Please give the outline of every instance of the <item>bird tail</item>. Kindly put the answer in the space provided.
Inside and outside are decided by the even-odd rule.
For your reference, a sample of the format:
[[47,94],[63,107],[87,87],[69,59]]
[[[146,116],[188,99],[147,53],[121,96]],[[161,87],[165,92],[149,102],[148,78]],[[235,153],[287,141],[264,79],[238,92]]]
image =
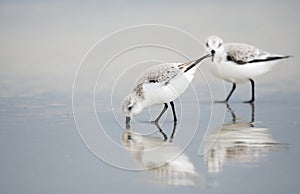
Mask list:
[[247,62],[249,63],[264,62],[278,60],[287,58],[291,58],[294,56],[290,56],[286,55],[287,56],[279,55],[272,55],[274,56],[270,56],[266,58],[262,59],[255,59],[251,61]]
[[273,56],[270,56],[271,59],[276,60],[289,58],[293,58],[293,56],[289,55],[277,55]]

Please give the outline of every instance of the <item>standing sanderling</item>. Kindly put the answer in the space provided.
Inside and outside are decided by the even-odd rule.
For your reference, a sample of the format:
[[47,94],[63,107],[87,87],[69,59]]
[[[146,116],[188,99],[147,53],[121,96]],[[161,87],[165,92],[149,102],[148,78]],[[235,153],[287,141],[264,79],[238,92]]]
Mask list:
[[155,105],[164,104],[164,107],[162,111],[154,121],[157,122],[168,108],[168,102],[171,106],[175,123],[177,120],[175,109],[173,101],[179,97],[188,88],[189,84],[193,79],[196,71],[197,70],[196,65],[206,58],[212,55],[208,54],[194,61],[190,61],[185,63],[171,63],[159,64],[152,67],[146,70],[139,78],[136,85],[130,95],[126,97],[122,105],[122,110],[126,117],[126,123],[129,123],[131,117],[138,114],[145,108]]
[[210,66],[212,73],[216,76],[226,81],[233,83],[232,89],[224,101],[216,101],[219,102],[227,102],[236,88],[236,84],[245,82],[250,81],[252,89],[252,96],[250,100],[244,103],[250,103],[254,102],[255,98],[254,89],[255,88],[253,79],[254,77],[265,73],[271,70],[273,66],[278,60],[291,57],[282,55],[271,54],[262,50],[258,49],[253,46],[247,44],[237,43],[231,43],[223,44],[223,40],[218,36],[212,35],[207,38],[206,43],[206,48],[212,55],[212,59],[213,65]]

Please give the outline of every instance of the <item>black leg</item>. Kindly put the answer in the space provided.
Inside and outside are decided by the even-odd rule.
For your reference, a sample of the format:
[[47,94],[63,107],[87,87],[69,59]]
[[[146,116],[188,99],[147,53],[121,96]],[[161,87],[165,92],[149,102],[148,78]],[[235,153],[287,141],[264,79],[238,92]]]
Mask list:
[[174,122],[173,129],[172,133],[170,137],[170,142],[174,141],[173,140],[176,129],[177,124],[178,123]]
[[223,101],[214,101],[217,103],[227,103],[233,93],[236,88],[236,84],[234,83],[233,82],[232,88],[226,99]]
[[[163,135],[164,139],[164,141],[167,141],[168,138],[167,135],[160,126],[158,122],[153,122],[153,124],[157,127],[159,132]],[[173,124],[173,128],[172,133],[170,137],[169,142],[172,142],[174,138],[175,132],[176,132],[177,122],[174,122]]]
[[168,107],[167,103],[164,103],[164,107],[162,111],[154,121],[156,123],[157,123],[163,114],[164,114]]
[[251,107],[251,119],[250,126],[253,127],[254,127],[255,117],[255,107],[254,103],[250,103]]
[[163,135],[164,139],[165,142],[167,140],[167,136],[163,131],[157,121],[156,123],[155,121],[154,125],[158,128],[159,132]]
[[175,111],[175,107],[173,101],[171,101],[170,104],[172,109],[174,120],[174,122],[177,122],[176,112]]
[[226,102],[228,102],[228,101],[236,88],[236,84],[234,83],[233,82],[232,88],[226,99]]
[[251,122],[254,123],[255,119],[255,106],[252,102],[251,104]]
[[248,101],[243,102],[245,103],[253,103],[255,100],[255,84],[253,80],[251,79],[248,80],[251,82],[251,89],[252,95],[250,100]]
[[226,105],[226,106],[230,113],[231,113],[232,117],[232,122],[233,124],[236,123],[236,115],[233,110],[227,102]]

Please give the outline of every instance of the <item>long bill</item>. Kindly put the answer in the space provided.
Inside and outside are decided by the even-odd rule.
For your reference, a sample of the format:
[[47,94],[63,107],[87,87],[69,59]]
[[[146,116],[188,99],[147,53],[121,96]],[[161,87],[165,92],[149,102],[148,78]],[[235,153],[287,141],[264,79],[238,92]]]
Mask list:
[[186,68],[184,72],[186,72],[192,68],[203,60],[207,58],[213,56],[210,54],[208,54],[196,60],[195,61],[195,62],[188,67]]

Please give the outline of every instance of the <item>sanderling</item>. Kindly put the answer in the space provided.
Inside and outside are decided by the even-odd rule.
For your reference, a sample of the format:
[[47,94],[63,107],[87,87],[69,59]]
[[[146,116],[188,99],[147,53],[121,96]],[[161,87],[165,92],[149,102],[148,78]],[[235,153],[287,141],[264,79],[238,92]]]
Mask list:
[[196,71],[197,70],[196,65],[206,58],[212,55],[208,54],[194,61],[190,61],[185,63],[171,63],[159,64],[151,67],[144,72],[139,78],[132,92],[125,99],[122,105],[122,110],[126,117],[126,123],[129,123],[131,117],[138,114],[145,108],[155,105],[164,104],[164,108],[158,116],[153,122],[158,122],[158,121],[168,108],[168,102],[171,106],[175,123],[177,120],[175,109],[173,101],[179,97],[188,88],[189,84],[193,79]]
[[212,73],[216,76],[226,81],[233,83],[232,89],[224,101],[216,101],[219,102],[227,102],[236,88],[236,84],[243,83],[249,81],[251,82],[252,92],[252,96],[250,100],[244,103],[250,103],[254,102],[255,98],[254,89],[255,87],[253,79],[254,77],[265,73],[271,70],[273,66],[278,60],[291,57],[292,56],[288,56],[273,54],[267,52],[250,45],[241,43],[229,43],[223,44],[223,40],[219,37],[214,35],[208,37],[206,41],[206,48],[212,55],[212,59],[213,65],[210,66]]

